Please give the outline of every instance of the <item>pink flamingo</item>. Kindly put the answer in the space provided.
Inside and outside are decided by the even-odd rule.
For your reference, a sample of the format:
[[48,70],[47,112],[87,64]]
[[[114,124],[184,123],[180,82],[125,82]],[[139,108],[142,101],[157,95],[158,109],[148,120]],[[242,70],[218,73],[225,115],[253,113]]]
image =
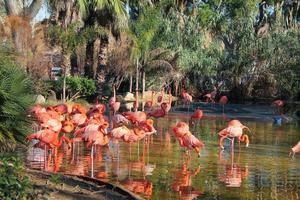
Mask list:
[[84,108],[79,104],[74,104],[73,107],[71,115],[72,120],[75,126],[79,126],[83,125],[86,121],[87,120],[86,109]]
[[171,109],[172,103],[172,99],[171,88],[169,88],[169,94],[168,92],[169,97],[168,101],[166,105],[165,112],[168,113]]
[[189,94],[184,90],[182,92],[182,96],[184,101],[184,105],[185,103],[188,107],[188,113],[189,111],[189,107],[192,102],[192,96]]
[[215,103],[215,101],[214,100],[217,93],[217,89],[215,86],[214,89],[212,92],[205,95],[204,96],[206,97],[206,101],[207,103],[212,102],[210,103]]
[[133,123],[137,123],[143,121],[145,121],[147,118],[147,114],[145,112],[139,111],[135,111],[137,112],[123,112],[122,115],[126,118]]
[[157,98],[157,103],[161,103],[163,101],[164,95],[164,90],[162,87],[161,92],[161,93]]
[[167,113],[167,111],[166,111],[168,107],[168,104],[166,103],[161,103],[161,108],[160,108],[149,113],[148,112],[148,116],[157,117],[155,118],[164,117]]
[[284,105],[284,101],[282,100],[276,100],[271,104],[275,106],[276,106],[277,110],[279,114],[281,113],[281,109],[282,109]]
[[298,141],[298,143],[292,148],[291,149],[289,156],[293,155],[292,156],[294,159],[295,154],[299,152],[300,152],[300,141]]
[[110,101],[109,104],[110,108],[113,113],[114,116],[116,112],[120,109],[120,104],[121,106],[120,102],[117,102],[116,95],[115,84],[113,84],[113,96]]
[[219,104],[222,105],[223,109],[223,116],[224,114],[224,110],[225,106],[228,102],[228,100],[227,96],[222,96],[219,101]]
[[202,118],[203,116],[203,111],[201,109],[197,108],[194,113],[194,114],[191,115],[190,120],[192,123],[193,125],[194,123],[194,121]]
[[228,127],[222,130],[218,133],[220,137],[219,142],[219,146],[221,149],[225,149],[224,148],[222,143],[225,138],[231,140],[232,144],[232,149],[233,151],[234,138],[238,138],[238,140],[246,143],[246,147],[250,146],[249,145],[249,139],[248,135],[244,134],[243,133],[243,129],[245,128],[249,130],[251,130],[250,129],[242,124],[237,120],[233,120],[228,123]]
[[146,108],[151,109],[152,109],[153,104],[154,100],[154,93],[156,92],[152,91],[151,94],[151,100],[147,101],[146,100],[145,106]]
[[127,118],[120,114],[115,114],[117,115],[112,116],[112,127],[115,128],[116,128],[129,123],[129,120]]
[[178,122],[174,128],[173,126],[173,131],[176,137],[179,141],[180,146],[189,149],[190,149],[194,148],[198,155],[199,158],[200,156],[200,150],[204,147],[204,143],[195,137],[189,130],[189,126],[184,122]]
[[47,146],[51,148],[60,147],[63,141],[65,141],[68,143],[70,143],[70,141],[67,137],[63,136],[59,139],[58,140],[59,132],[48,129],[45,129],[31,134],[26,138],[31,141],[32,139],[36,139],[38,140]]

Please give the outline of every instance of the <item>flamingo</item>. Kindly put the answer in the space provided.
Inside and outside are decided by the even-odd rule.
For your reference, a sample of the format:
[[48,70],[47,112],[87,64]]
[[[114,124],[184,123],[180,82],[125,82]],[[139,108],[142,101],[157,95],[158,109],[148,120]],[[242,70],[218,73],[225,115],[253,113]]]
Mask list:
[[200,150],[204,147],[204,143],[195,137],[189,130],[189,126],[184,122],[178,122],[174,128],[173,126],[173,131],[175,135],[179,141],[180,146],[184,147],[188,149],[195,149],[195,150],[198,155],[199,158],[200,156]]
[[59,139],[58,138],[59,133],[58,131],[54,131],[49,129],[44,129],[34,133],[30,134],[27,138],[27,140],[31,141],[32,139],[36,139],[38,140],[47,146],[51,148],[60,147],[63,141],[65,141],[68,143],[70,143],[70,141],[67,137],[63,136]]
[[108,124],[107,122],[102,122],[104,123],[92,123],[76,131],[74,134],[76,136],[73,140],[74,142],[77,141],[83,141],[87,142],[87,146],[98,144],[102,146],[104,146],[108,144],[107,130]]
[[292,148],[291,149],[289,156],[293,155],[292,156],[294,159],[295,154],[299,152],[300,152],[300,141],[298,141],[298,143]]
[[152,91],[151,94],[151,100],[150,101],[146,101],[145,107],[149,109],[152,109],[153,104],[154,100],[154,93],[156,92]]
[[165,112],[167,113],[171,110],[172,102],[172,97],[171,90],[169,87],[169,92],[168,96],[169,94],[169,99],[167,105],[166,103]]
[[219,104],[222,105],[223,109],[223,116],[224,114],[224,110],[225,106],[228,102],[228,100],[227,96],[222,96],[219,101]]
[[284,105],[284,101],[282,100],[277,100],[273,101],[272,105],[274,105],[276,107],[279,114],[281,113],[281,109],[282,109]]
[[201,109],[197,108],[194,113],[194,114],[191,115],[190,120],[192,123],[193,124],[195,120],[201,119],[203,116],[203,111]]
[[166,103],[161,103],[161,108],[160,108],[149,113],[148,112],[148,116],[157,117],[155,118],[164,117],[167,113],[167,111],[166,111],[168,107],[168,104]]
[[184,102],[188,107],[188,113],[189,111],[189,107],[192,102],[192,96],[189,94],[184,90],[182,91],[182,95]]
[[147,118],[147,114],[145,112],[139,111],[135,111],[137,112],[123,112],[122,115],[126,118],[133,123],[137,123],[143,121],[145,121]]
[[209,103],[210,102],[215,103],[215,101],[214,100],[217,93],[217,89],[218,88],[214,87],[214,90],[211,92],[203,96],[207,97],[206,98],[206,102]]
[[237,120],[233,120],[228,123],[228,127],[222,130],[218,133],[220,137],[219,142],[219,146],[221,149],[225,149],[224,148],[222,144],[223,140],[226,138],[230,139],[232,143],[232,149],[233,151],[234,138],[238,138],[238,140],[246,143],[246,147],[250,146],[249,145],[249,139],[248,135],[244,134],[243,133],[243,129],[245,128],[249,130],[250,130],[249,128],[240,123],[241,122]]
[[83,125],[86,121],[87,120],[86,109],[84,108],[79,104],[74,104],[76,105],[73,105],[71,116],[72,116],[72,120],[74,124],[74,125],[79,126]]
[[113,84],[113,96],[110,100],[109,103],[110,109],[113,113],[114,116],[116,113],[120,108],[120,102],[117,102],[116,95],[115,84]]
[[113,128],[117,128],[118,127],[129,123],[129,120],[127,118],[120,114],[117,114],[113,116],[112,119],[112,126]]
[[61,131],[64,133],[71,133],[74,129],[75,127],[73,122],[71,122],[73,121],[68,119],[64,121],[63,120],[62,127]]
[[157,98],[157,103],[161,103],[163,101],[164,95],[164,90],[162,87],[161,92],[161,93]]

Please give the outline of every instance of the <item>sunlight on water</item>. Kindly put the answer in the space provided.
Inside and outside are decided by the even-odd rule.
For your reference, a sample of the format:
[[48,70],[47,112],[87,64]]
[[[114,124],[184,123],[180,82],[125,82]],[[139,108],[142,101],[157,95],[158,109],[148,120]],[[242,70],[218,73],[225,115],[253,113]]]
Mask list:
[[62,148],[56,153],[49,154],[45,160],[43,149],[30,149],[27,154],[27,165],[32,168],[55,172],[63,172],[69,174],[84,175],[119,184],[131,191],[149,199],[256,199],[260,200],[267,199],[300,199],[300,158],[298,154],[293,161],[288,155],[290,148],[300,140],[300,129],[296,124],[276,126],[271,123],[241,120],[246,125],[254,132],[249,134],[250,140],[250,145],[247,149],[244,144],[235,143],[234,154],[230,150],[230,141],[225,141],[225,151],[219,151],[217,132],[226,126],[227,121],[220,119],[203,119],[190,128],[193,133],[205,143],[205,148],[201,151],[201,155],[199,159],[194,151],[188,153],[181,148],[174,137],[171,128],[179,121],[188,119],[183,116],[174,114],[156,121],[157,134],[138,143],[132,145],[121,142],[117,144],[111,143],[109,147],[101,147],[87,148],[81,143],[75,143],[72,149]]

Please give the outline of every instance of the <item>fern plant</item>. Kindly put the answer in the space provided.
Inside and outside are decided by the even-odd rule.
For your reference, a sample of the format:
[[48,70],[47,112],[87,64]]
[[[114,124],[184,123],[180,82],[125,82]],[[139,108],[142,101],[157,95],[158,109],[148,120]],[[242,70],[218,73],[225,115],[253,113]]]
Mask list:
[[14,60],[13,53],[6,51],[0,50],[0,115],[0,151],[7,150],[13,148],[17,142],[24,143],[26,134],[30,133],[30,121],[26,113],[28,109],[33,103],[33,84],[31,80],[26,73]]

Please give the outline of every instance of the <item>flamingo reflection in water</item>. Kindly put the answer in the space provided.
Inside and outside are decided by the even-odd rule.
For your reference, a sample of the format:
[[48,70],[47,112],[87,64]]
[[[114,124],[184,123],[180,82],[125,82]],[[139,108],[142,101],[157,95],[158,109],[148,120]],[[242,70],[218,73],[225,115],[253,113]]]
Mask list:
[[[149,164],[149,140],[144,140],[143,145],[143,150],[141,155],[137,161],[129,161],[128,166],[128,178],[122,181],[121,180],[121,185],[127,189],[135,193],[139,193],[149,197],[152,195],[153,186],[151,181],[146,179],[146,176],[150,176],[154,170],[155,169],[155,165]],[[136,171],[142,173],[143,178],[138,179],[132,178],[131,177],[131,173],[132,171]],[[139,145],[138,147],[138,154],[139,152]],[[147,157],[147,161],[146,163],[146,159]]]
[[238,163],[234,163],[234,152],[230,152],[231,162],[229,163],[225,160],[223,158],[223,151],[220,151],[219,154],[219,159],[222,164],[224,167],[224,174],[219,174],[219,181],[223,183],[225,183],[226,187],[241,187],[242,181],[247,178],[249,174],[248,168],[247,164],[245,167],[241,167]]
[[192,177],[197,175],[200,171],[200,166],[199,166],[194,170],[190,170],[190,165],[191,157],[189,156],[188,155],[185,161],[184,159],[184,161],[181,168],[176,173],[176,177],[171,187],[174,191],[178,192],[180,196],[183,200],[191,200],[196,198],[202,194],[203,193],[199,191],[193,187],[192,186]]

